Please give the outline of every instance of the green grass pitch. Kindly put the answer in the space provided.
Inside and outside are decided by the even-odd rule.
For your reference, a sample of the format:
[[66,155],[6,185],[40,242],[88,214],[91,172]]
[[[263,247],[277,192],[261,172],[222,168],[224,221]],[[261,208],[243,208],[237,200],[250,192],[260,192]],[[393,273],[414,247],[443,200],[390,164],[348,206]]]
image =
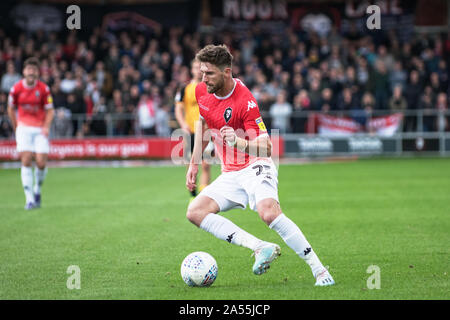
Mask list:
[[[282,254],[262,277],[253,275],[251,268],[254,261],[249,250],[217,239],[193,225],[184,217],[189,197],[185,186],[185,167],[99,168],[52,168],[43,187],[43,208],[29,212],[23,210],[24,198],[18,169],[0,170],[0,299],[279,299],[450,299],[449,265],[450,223],[450,159],[374,159],[350,162],[279,166],[279,195],[283,212],[298,224],[324,264],[328,266],[336,282],[334,287],[314,288],[314,280],[308,267],[252,210],[233,210],[222,214],[261,239],[278,243],[282,249]],[[217,281],[210,288],[191,288],[185,285],[180,276],[180,265],[185,256],[194,251],[207,251],[218,261],[219,271]],[[81,289],[69,290],[66,285],[69,276],[67,270],[70,265],[79,266],[81,273]],[[368,289],[367,282],[371,274],[366,271],[371,264],[380,267],[380,289]],[[219,174],[219,167],[213,167],[213,178]]]

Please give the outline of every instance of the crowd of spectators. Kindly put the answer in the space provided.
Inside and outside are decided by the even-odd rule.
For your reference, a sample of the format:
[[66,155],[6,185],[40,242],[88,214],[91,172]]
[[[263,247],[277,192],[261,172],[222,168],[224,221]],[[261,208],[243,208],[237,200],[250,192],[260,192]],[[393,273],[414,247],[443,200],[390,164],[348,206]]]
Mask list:
[[[86,37],[75,30],[62,34],[37,31],[33,34],[20,33],[12,38],[0,28],[0,136],[9,137],[13,134],[6,116],[7,95],[12,85],[21,78],[22,62],[32,55],[41,60],[41,78],[51,89],[56,110],[52,135],[56,137],[80,137],[92,135],[151,135],[168,136],[177,125],[173,115],[175,94],[179,87],[190,79],[189,64],[201,47],[210,43],[226,43],[234,57],[233,74],[248,86],[257,100],[267,126],[284,132],[305,133],[306,113],[313,111],[336,114],[347,112],[364,126],[368,118],[377,115],[377,111],[434,110],[447,110],[449,105],[449,79],[450,35],[418,35],[406,42],[401,43],[393,30],[377,38],[362,34],[355,28],[343,35],[335,28],[324,38],[312,32],[298,32],[288,28],[283,36],[267,35],[254,28],[244,34],[187,32],[181,26],[155,31],[152,35],[131,31],[122,31],[115,34],[104,33],[97,27]],[[448,118],[439,118],[425,113],[422,129],[426,131],[449,130]],[[403,131],[417,130],[416,117],[406,115]]]

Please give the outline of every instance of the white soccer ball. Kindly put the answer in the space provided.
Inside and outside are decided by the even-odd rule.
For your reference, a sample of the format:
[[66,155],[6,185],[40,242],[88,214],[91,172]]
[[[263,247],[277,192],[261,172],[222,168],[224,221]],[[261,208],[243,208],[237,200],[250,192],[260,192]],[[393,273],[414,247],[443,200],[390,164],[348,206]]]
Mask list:
[[209,254],[205,252],[193,252],[186,257],[183,261],[181,265],[181,275],[185,283],[190,286],[194,286],[203,287],[210,286],[215,280],[217,276],[218,271],[218,267],[215,259]]

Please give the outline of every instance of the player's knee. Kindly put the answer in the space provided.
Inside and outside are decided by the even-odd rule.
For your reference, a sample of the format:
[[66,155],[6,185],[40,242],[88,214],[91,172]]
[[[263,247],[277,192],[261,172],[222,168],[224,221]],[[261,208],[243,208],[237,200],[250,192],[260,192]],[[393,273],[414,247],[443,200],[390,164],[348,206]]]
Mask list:
[[219,209],[218,205],[211,199],[202,196],[198,196],[192,200],[188,207],[186,215],[187,219],[198,227],[201,223],[206,216],[211,213],[218,213]]
[[204,215],[200,207],[199,207],[194,203],[195,201],[194,199],[188,207],[186,214],[187,219],[192,223],[198,226],[200,226],[202,219],[203,221]]
[[277,212],[272,210],[263,210],[260,214],[261,219],[268,225],[269,225],[278,217],[280,213]]
[[36,165],[40,170],[44,170],[46,166],[46,162],[44,161],[42,161],[36,160]]
[[195,224],[194,222],[196,219],[196,211],[192,208],[189,206],[186,213],[186,218],[191,222]]
[[281,213],[281,209],[278,203],[275,199],[265,199],[258,202],[257,206],[257,210],[259,215],[264,222],[268,225],[270,225]]
[[31,154],[25,153],[21,155],[21,160],[22,166],[30,167],[32,164],[32,157],[31,153],[29,153]]
[[23,160],[21,162],[22,166],[28,167],[31,167],[32,165],[32,160],[31,158],[27,159],[29,158],[25,159],[21,159]]

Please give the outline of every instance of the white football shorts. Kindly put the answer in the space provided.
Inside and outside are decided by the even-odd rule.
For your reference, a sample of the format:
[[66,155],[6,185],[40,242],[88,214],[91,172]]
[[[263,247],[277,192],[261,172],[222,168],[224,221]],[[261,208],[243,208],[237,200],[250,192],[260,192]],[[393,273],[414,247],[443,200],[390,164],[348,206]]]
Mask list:
[[236,208],[246,209],[247,203],[252,210],[256,211],[256,204],[263,199],[270,198],[274,199],[279,203],[278,194],[278,173],[274,163],[270,161],[259,160],[245,168],[238,171],[224,172],[215,180],[209,185],[204,188],[199,195],[205,195],[215,200],[219,207],[221,212]]
[[50,149],[49,140],[46,136],[42,134],[42,128],[29,126],[19,125],[17,128],[15,133],[16,137],[16,144],[17,152],[29,151],[31,152],[48,154]]

